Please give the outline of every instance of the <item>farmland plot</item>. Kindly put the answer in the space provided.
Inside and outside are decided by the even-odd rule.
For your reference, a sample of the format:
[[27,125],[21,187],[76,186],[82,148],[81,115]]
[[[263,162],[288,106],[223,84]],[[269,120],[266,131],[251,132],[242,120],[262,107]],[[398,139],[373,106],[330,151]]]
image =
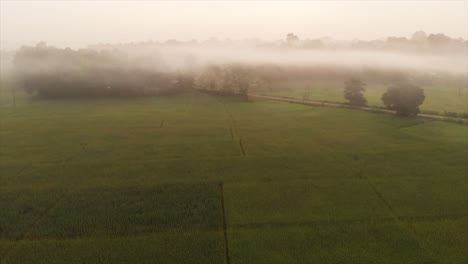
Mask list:
[[[226,263],[228,253],[232,263],[466,263],[468,198],[467,187],[468,126],[339,109],[328,109],[264,101],[243,102],[199,94],[189,94],[179,97],[114,100],[38,101],[21,98],[16,106],[6,105],[1,106],[0,149],[0,257],[2,263],[104,263],[108,262],[159,263]],[[227,231],[224,237],[220,183],[223,183]]]
[[[2,224],[2,240],[11,241],[2,245],[3,257],[8,261],[28,261],[51,262],[75,257],[75,253],[85,249],[85,254],[75,261],[88,261],[100,250],[107,247],[120,252],[109,259],[119,260],[118,256],[124,259],[142,252],[141,258],[148,261],[158,256],[178,259],[177,251],[173,248],[167,251],[168,247],[182,247],[178,249],[190,252],[191,247],[201,258],[222,257],[224,249],[218,240],[222,239],[222,214],[219,188],[219,184],[183,184],[181,185],[162,185],[157,188],[121,189],[91,189],[57,193],[48,191],[36,193],[30,192],[2,193],[2,200],[9,215],[2,215],[1,220],[10,222]],[[160,252],[145,253],[152,246],[157,246]],[[112,254],[97,257],[104,261]],[[130,246],[126,247],[127,242]]]

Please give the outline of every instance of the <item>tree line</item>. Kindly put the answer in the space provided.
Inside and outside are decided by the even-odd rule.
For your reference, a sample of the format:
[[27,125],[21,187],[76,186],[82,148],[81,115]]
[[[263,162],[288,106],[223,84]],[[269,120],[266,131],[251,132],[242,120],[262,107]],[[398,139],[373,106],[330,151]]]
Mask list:
[[248,67],[238,64],[227,64],[223,65],[212,65],[205,68],[194,81],[194,88],[213,94],[238,97],[244,100],[248,100],[248,93],[250,89],[264,85],[266,82],[258,76]]
[[193,78],[187,74],[158,71],[147,67],[140,67],[124,54],[118,51],[97,51],[86,49],[81,50],[59,49],[41,43],[33,47],[24,47],[17,51],[13,61],[16,79],[20,86],[28,92],[33,93],[42,98],[87,97],[122,97],[167,94],[177,93],[191,88],[193,84]]
[[[338,77],[346,74],[346,70],[338,69],[331,70],[323,67],[308,68],[282,67],[271,65],[256,65],[230,64],[205,66],[194,75],[181,72],[163,71],[159,68],[143,67],[118,50],[99,51],[88,49],[79,50],[59,49],[41,43],[33,47],[23,47],[15,54],[14,61],[15,74],[17,82],[27,91],[43,98],[84,97],[120,97],[174,94],[194,89],[218,95],[234,96],[247,100],[249,90],[270,86],[273,82],[287,78],[298,79],[317,76]],[[369,72],[369,77],[387,81],[392,78],[398,80],[395,85],[391,85],[383,95],[382,100],[386,107],[395,111],[402,115],[415,115],[420,112],[419,107],[424,101],[425,97],[423,89],[406,81],[394,72],[381,73],[375,72]],[[366,84],[357,78],[351,78],[345,82],[344,96],[352,106],[367,106],[367,101],[363,94]]]

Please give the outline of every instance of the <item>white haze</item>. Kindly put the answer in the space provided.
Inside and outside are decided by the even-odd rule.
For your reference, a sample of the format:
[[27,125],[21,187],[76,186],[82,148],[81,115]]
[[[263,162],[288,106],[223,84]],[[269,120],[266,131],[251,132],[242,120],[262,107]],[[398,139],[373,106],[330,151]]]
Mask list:
[[89,44],[98,43],[115,43],[138,42],[150,40],[163,41],[170,39],[187,40],[196,39],[201,41],[214,37],[221,39],[243,39],[256,38],[271,41],[281,39],[289,32],[295,33],[302,39],[309,38],[313,39],[328,36],[334,39],[345,40],[361,39],[366,40],[384,38],[388,36],[403,36],[408,37],[417,30],[434,33],[443,33],[453,38],[468,38],[468,1],[318,1],[111,1],[64,1],[16,1],[0,0],[0,49],[16,49],[23,45],[34,45],[42,40],[56,47],[82,48]]
[[446,54],[420,54],[376,51],[348,50],[317,50],[283,49],[252,48],[240,47],[222,47],[162,47],[155,50],[158,58],[161,59],[164,65],[173,69],[214,64],[234,63],[258,65],[259,64],[266,64],[292,66],[312,66],[316,65],[325,66],[334,66],[354,68],[366,67],[367,68],[408,70],[442,72],[461,74],[466,74],[468,71],[468,53]]
[[[301,40],[309,38],[313,39],[329,36],[332,40],[377,39],[392,36],[410,37],[414,31],[423,30],[429,33],[443,33],[455,38],[468,39],[468,1],[254,1],[89,1],[8,1],[0,0],[0,49],[13,50],[25,45],[35,45],[42,40],[57,48],[71,47],[76,49],[99,43],[137,43],[150,40],[162,42],[168,39],[187,40],[196,39],[201,42],[212,37],[220,39],[239,39],[255,38],[268,41],[284,40],[285,35],[290,32],[297,34]],[[391,51],[333,50],[275,49],[222,46],[216,47],[200,46],[182,47],[161,45],[150,50],[126,50],[134,55],[145,56],[155,56],[153,60],[158,66],[162,64],[174,70],[211,64],[230,63],[290,65],[318,65],[402,69],[425,71],[437,71],[466,74],[468,70],[468,47],[462,53],[415,53]],[[2,55],[2,70],[11,62],[11,56]]]

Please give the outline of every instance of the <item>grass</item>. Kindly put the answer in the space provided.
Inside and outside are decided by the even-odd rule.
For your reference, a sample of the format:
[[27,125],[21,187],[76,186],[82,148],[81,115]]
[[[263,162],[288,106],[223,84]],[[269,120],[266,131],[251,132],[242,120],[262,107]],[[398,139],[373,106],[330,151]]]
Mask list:
[[[110,100],[35,100],[22,95],[15,106],[7,103],[0,105],[0,263],[130,263],[225,263],[225,255],[219,183],[223,181],[229,251],[233,263],[466,263],[468,240],[468,180],[468,126],[457,124],[330,108],[321,108],[267,101],[242,102],[200,94],[188,94],[176,97]],[[238,144],[242,139],[245,155]]]
[[53,237],[63,239],[81,237],[113,237],[163,232],[186,231],[216,231],[221,229],[221,215],[219,195],[219,190],[217,185],[178,184],[149,189],[140,188],[131,190],[103,189],[84,190],[67,195],[54,210],[48,213],[48,218],[36,224],[34,230],[27,235],[33,239]]
[[224,259],[223,245],[218,242],[222,240],[222,236],[216,232],[206,232],[200,233],[194,232],[192,233],[166,233],[135,237],[103,238],[90,238],[67,240],[48,239],[18,242],[15,254],[9,257],[5,262],[9,263],[120,263],[223,263]]
[[346,223],[336,223],[332,225],[294,225],[271,228],[238,229],[233,231],[232,248],[232,263],[367,263],[427,263],[433,261],[420,246],[418,242],[410,236],[398,224],[388,223],[354,224]]
[[59,191],[37,192],[30,192],[22,190],[23,191],[13,191],[15,192],[4,191],[0,193],[0,208],[3,208],[0,212],[0,234],[2,238],[7,238],[11,240],[17,240],[23,238],[23,235],[28,231],[29,227],[33,226],[37,220],[41,218],[56,202],[56,200],[61,198],[65,193]]
[[[321,101],[321,100],[333,102],[346,102],[343,93],[344,83],[325,82],[289,81],[291,82],[282,82],[274,83],[269,90],[264,90],[258,91],[262,94],[276,96],[288,97],[300,99],[316,100]],[[436,85],[425,86],[421,86],[424,90],[426,98],[420,108],[422,111],[437,112],[443,115],[445,112],[464,113],[468,113],[468,87],[459,87]],[[389,85],[385,85],[372,83],[367,85],[364,95],[368,102],[369,106],[379,107],[383,105],[381,98]]]

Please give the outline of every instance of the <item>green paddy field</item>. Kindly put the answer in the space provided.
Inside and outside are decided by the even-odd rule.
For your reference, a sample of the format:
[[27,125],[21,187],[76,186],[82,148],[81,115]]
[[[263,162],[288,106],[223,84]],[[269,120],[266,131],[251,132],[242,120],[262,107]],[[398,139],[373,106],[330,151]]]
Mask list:
[[[263,87],[254,92],[265,95],[288,97],[298,99],[302,99],[345,103],[346,101],[343,94],[344,82],[319,82],[297,81],[288,81],[286,82],[277,82],[272,84],[269,89]],[[459,87],[451,85],[422,85],[426,97],[423,103],[420,107],[421,110],[440,114],[448,113],[453,113],[468,114],[468,86]],[[377,107],[384,106],[381,100],[382,96],[390,85],[385,85],[378,83],[371,83],[365,86],[366,90],[364,94],[368,102],[368,106]]]
[[468,126],[458,124],[331,108],[322,108],[258,100],[247,102],[195,93],[172,97],[133,99],[40,100],[19,95],[14,107],[7,91],[3,91],[0,109],[0,263],[343,263],[468,263]]

